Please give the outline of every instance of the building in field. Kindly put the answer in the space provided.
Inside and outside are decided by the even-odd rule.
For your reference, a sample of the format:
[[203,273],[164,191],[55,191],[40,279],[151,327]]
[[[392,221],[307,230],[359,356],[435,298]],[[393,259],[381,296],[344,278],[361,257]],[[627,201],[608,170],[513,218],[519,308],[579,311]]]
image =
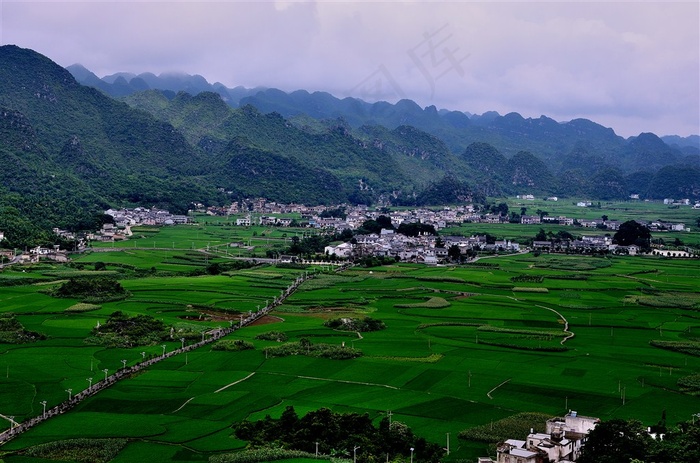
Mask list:
[[498,444],[496,460],[486,457],[481,457],[477,463],[571,463],[577,461],[590,431],[601,421],[597,418],[579,415],[576,411],[570,411],[566,416],[553,418],[546,421],[546,433],[537,433],[532,430],[525,440],[509,439]]

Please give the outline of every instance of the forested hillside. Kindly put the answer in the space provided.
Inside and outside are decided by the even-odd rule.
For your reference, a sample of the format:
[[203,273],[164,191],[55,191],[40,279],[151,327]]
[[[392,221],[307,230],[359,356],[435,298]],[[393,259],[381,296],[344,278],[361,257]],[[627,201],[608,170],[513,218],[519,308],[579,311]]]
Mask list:
[[[240,197],[263,196],[280,201],[314,204],[347,202],[422,205],[479,200],[486,196],[524,194],[586,196],[595,199],[623,199],[633,192],[645,198],[700,198],[700,157],[695,146],[670,146],[654,134],[643,134],[626,141],[611,130],[583,119],[562,124],[548,118],[526,119],[517,114],[471,116],[461,112],[422,108],[411,101],[368,103],[350,98],[340,100],[328,94],[301,91],[289,94],[273,89],[233,93],[208,84],[201,76],[116,76],[108,83],[83,68],[72,67],[72,72],[94,87],[80,85],[71,73],[36,52],[12,46],[0,47],[0,156],[3,166],[0,193],[0,227],[14,244],[20,236],[31,236],[30,242],[48,238],[50,228],[89,229],[99,225],[105,208],[134,205],[157,206],[184,213],[194,201],[219,205]],[[123,85],[122,102],[105,93],[116,94],[115,85]],[[154,85],[168,86],[165,90],[148,89]],[[183,87],[193,93],[173,91]]]

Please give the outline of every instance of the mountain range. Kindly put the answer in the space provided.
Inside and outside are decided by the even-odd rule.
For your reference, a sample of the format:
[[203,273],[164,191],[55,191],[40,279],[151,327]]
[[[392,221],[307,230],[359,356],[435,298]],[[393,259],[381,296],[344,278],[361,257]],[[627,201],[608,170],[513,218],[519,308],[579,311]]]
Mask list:
[[561,124],[545,116],[531,120],[513,112],[502,116],[494,112],[479,115],[421,107],[411,101],[369,103],[355,98],[340,99],[326,93],[301,91],[287,93],[274,89],[229,89],[219,83],[209,84],[203,77],[180,74],[115,74],[101,79],[78,64],[65,69],[36,52],[11,45],[0,47],[0,154],[4,166],[0,191],[0,228],[17,243],[20,233],[37,227],[89,228],[102,220],[100,212],[110,206],[155,205],[181,213],[194,201],[218,205],[243,196],[263,196],[279,201],[311,203],[339,203],[445,204],[468,200],[483,201],[486,196],[526,193],[619,200],[634,192],[644,198],[700,198],[700,138],[661,137],[647,133],[624,140],[611,129],[581,118]]

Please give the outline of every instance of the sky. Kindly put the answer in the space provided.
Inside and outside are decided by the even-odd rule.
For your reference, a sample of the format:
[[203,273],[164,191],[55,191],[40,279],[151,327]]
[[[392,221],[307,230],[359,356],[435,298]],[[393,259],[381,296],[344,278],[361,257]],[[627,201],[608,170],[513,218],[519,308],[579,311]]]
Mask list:
[[526,117],[547,116],[562,122],[577,118],[591,119],[626,137],[645,132],[686,136],[700,133],[700,2],[493,1],[489,2],[461,1],[353,1],[217,1],[213,2],[169,1],[54,1],[0,0],[0,42],[36,50],[63,66],[79,63],[101,77],[118,72],[182,72],[201,75],[212,83],[217,81],[229,87],[273,87],[285,90],[327,91],[340,98],[351,96],[368,101],[410,99],[421,105],[478,114],[488,111],[517,112]]

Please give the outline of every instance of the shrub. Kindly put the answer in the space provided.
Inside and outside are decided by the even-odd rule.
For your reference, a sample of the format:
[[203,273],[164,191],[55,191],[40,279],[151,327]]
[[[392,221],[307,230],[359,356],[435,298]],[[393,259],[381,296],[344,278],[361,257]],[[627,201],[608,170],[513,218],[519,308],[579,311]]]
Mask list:
[[671,341],[653,340],[648,343],[652,346],[677,352],[679,352],[695,356],[700,356],[700,342],[688,341]]
[[223,351],[237,351],[250,350],[254,349],[254,345],[248,341],[240,340],[221,340],[212,345],[212,350]]
[[365,317],[361,319],[349,318],[339,318],[331,319],[325,322],[324,321],[324,326],[337,330],[343,331],[366,332],[378,331],[386,328],[386,325],[381,320]]
[[267,447],[263,448],[249,450],[233,453],[214,455],[209,458],[209,463],[253,463],[300,458],[312,458],[322,460],[329,460],[331,456],[322,456],[316,457],[315,454],[296,450],[288,450],[280,448],[271,448]]
[[511,281],[516,282],[542,283],[544,279],[544,277],[539,275],[519,275],[510,278]]
[[400,308],[442,308],[449,307],[451,304],[445,299],[441,297],[430,297],[427,301],[419,303],[405,304],[397,304],[393,307]]
[[99,305],[84,303],[77,303],[65,309],[66,312],[86,312],[91,311],[98,310],[102,307]]
[[280,346],[276,346],[268,347],[264,349],[266,356],[275,357],[283,357],[295,355],[306,355],[312,357],[326,358],[336,360],[345,360],[359,357],[363,354],[360,350],[349,347],[319,343],[321,344],[313,344],[308,340],[304,338],[298,342],[286,343]]
[[254,338],[257,340],[263,340],[280,342],[284,342],[288,340],[288,337],[286,333],[279,331],[270,331],[268,332],[259,334]]
[[91,302],[114,301],[124,299],[130,295],[115,278],[71,278],[65,283],[50,292],[52,296],[64,298],[78,298],[86,302]]
[[81,463],[105,463],[115,458],[120,451],[127,445],[128,441],[125,439],[98,439],[78,438],[51,442],[34,446],[27,449],[23,452],[26,456],[45,459],[67,461],[75,461]]
[[532,428],[536,432],[545,432],[546,421],[553,416],[541,413],[525,413],[517,414],[494,422],[490,424],[479,426],[461,431],[459,434],[460,439],[472,440],[491,443],[501,442],[510,439],[514,436],[527,436]]
[[540,293],[547,293],[549,292],[547,288],[537,287],[513,287],[512,290],[514,292],[521,292]]
[[13,344],[22,344],[46,339],[46,336],[42,334],[24,329],[23,325],[16,319],[14,313],[8,312],[9,313],[0,314],[0,343]]
[[464,279],[458,277],[438,276],[423,276],[415,278],[420,281],[441,282],[464,283],[466,283]]
[[[85,343],[93,345],[102,345],[108,347],[126,347],[155,345],[171,336],[163,322],[147,315],[137,315],[132,318],[120,311],[116,311],[111,314],[106,323],[93,329],[91,333],[92,336],[86,339]],[[171,327],[170,332],[175,331]]]
[[678,379],[677,383],[681,390],[688,393],[695,395],[700,393],[700,374],[694,374],[688,376],[682,377]]

